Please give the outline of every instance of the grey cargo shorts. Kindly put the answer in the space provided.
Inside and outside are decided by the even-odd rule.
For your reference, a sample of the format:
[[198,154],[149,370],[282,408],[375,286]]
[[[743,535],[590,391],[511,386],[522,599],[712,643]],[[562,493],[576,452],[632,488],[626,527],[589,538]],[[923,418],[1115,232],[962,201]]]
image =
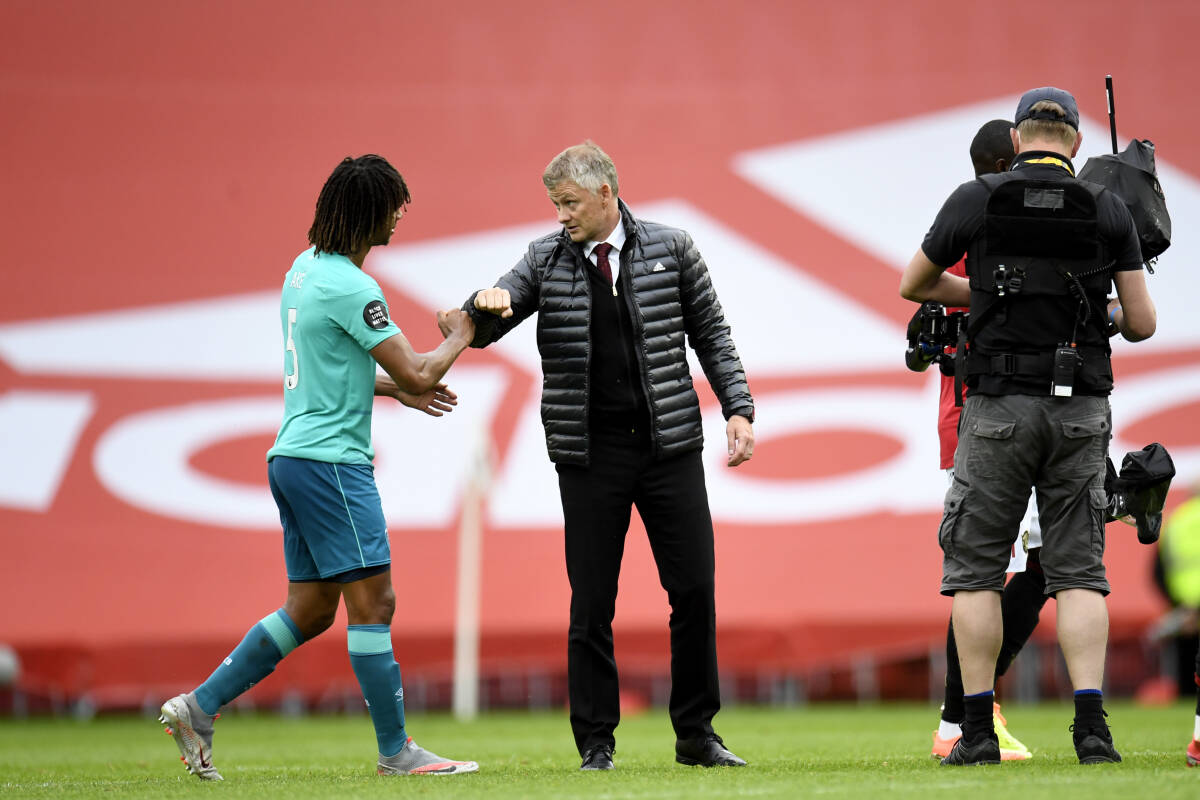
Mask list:
[[1107,594],[1110,589],[1103,562],[1105,542],[1105,458],[1111,431],[1111,415],[1108,397],[998,396],[968,395],[959,424],[959,442],[955,456],[954,479],[946,495],[938,541],[944,553],[942,594],[952,595],[957,591],[1003,590],[1011,546],[1024,515],[1031,486],[1035,489],[1042,531],[1041,565],[1046,577],[1045,594],[1072,588],[1092,589]]

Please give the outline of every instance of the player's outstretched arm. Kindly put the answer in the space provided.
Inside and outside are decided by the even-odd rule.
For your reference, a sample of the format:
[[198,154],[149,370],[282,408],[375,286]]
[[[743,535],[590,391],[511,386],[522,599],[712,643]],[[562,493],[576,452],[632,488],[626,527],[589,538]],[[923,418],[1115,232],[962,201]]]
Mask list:
[[400,389],[390,377],[384,375],[376,376],[375,396],[390,397],[409,407],[435,417],[451,412],[457,404],[457,395],[444,383],[439,383],[434,387],[421,395],[411,394]]
[[448,336],[435,350],[425,353],[416,353],[405,336],[399,333],[390,337],[369,352],[392,379],[400,390],[411,395],[422,396],[436,388],[447,371],[457,358],[467,347],[474,335],[474,325],[468,314],[459,308],[438,312],[438,326]]

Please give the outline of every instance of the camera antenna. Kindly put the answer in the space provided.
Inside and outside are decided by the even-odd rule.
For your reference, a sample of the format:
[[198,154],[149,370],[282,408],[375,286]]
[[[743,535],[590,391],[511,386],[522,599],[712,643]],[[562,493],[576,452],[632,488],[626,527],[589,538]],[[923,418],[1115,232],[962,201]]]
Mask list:
[[1106,75],[1106,89],[1112,149],[1113,154],[1118,154],[1118,146],[1115,119],[1115,109],[1113,87],[1112,74]]

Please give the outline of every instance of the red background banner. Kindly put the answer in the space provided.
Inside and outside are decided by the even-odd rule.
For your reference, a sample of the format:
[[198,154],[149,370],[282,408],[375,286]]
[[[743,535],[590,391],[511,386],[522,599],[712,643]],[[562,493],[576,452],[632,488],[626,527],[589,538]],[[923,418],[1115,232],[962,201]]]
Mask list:
[[[899,332],[914,309],[897,296],[898,268],[870,244],[791,204],[736,165],[744,154],[796,142],[834,142],[1051,83],[1074,91],[1084,116],[1104,121],[1103,75],[1115,75],[1121,136],[1148,136],[1180,176],[1200,176],[1200,107],[1194,101],[1200,7],[1189,1],[1147,3],[1137,14],[1126,3],[1065,0],[1041,16],[955,0],[831,3],[611,2],[596,8],[544,3],[33,2],[0,4],[3,191],[0,206],[8,241],[0,313],[0,398],[59,398],[75,405],[79,429],[61,443],[62,471],[47,470],[45,501],[0,502],[0,639],[18,647],[30,681],[117,705],[199,682],[252,623],[281,604],[286,587],[278,535],[269,525],[226,523],[156,511],[113,488],[142,480],[110,476],[139,461],[105,445],[125,422],[145,413],[231,401],[278,402],[278,373],[196,368],[211,340],[238,341],[237,317],[201,311],[186,336],[173,321],[183,303],[273,294],[306,234],[318,188],[342,155],[381,152],[402,170],[415,198],[388,251],[367,264],[397,270],[384,284],[392,313],[419,351],[438,341],[431,301],[399,275],[411,264],[427,287],[441,279],[414,254],[495,231],[555,226],[539,177],[545,163],[565,146],[591,137],[615,157],[629,204],[681,203],[783,270],[818,286],[882,328]],[[717,516],[718,620],[723,667],[732,672],[793,671],[848,661],[861,653],[936,646],[950,607],[940,595],[936,505],[882,507],[864,495],[861,507],[773,512],[748,496],[739,508],[736,485]],[[901,368],[902,338],[867,341],[858,331],[810,328],[813,298],[778,285],[741,286],[740,264],[714,265],[718,285],[788,304],[773,341],[736,335],[755,396],[777,399],[760,405],[763,445],[736,478],[763,489],[854,474],[896,458],[908,445],[876,428],[832,422],[770,434],[768,412],[799,396],[920,392],[928,380]],[[481,608],[484,670],[563,670],[568,591],[559,529],[494,513],[486,517]],[[446,674],[452,647],[458,505],[446,513],[389,513],[399,609],[392,633],[405,676]],[[636,523],[629,537],[617,621],[618,659],[633,672],[665,672],[667,610],[643,533]],[[540,375],[511,351],[468,352],[455,368],[491,375],[486,418],[500,471],[520,462],[521,419],[537,397]],[[940,200],[955,184],[897,185],[887,177],[898,164],[950,161],[968,178],[967,140],[939,138],[935,125],[910,149],[869,148],[870,163],[829,163],[855,177],[853,191],[903,208],[915,194]],[[1114,631],[1137,631],[1162,608],[1149,582],[1151,551],[1138,545],[1131,529],[1112,525],[1108,558]],[[248,492],[265,491],[264,455],[272,432],[256,429],[213,436],[188,456],[187,468]],[[323,641],[299,650],[256,694],[350,680],[337,625]],[[1191,394],[1127,424],[1121,441],[1161,441],[1174,451],[1200,447],[1199,400]],[[1200,373],[1200,341],[1170,335],[1155,349],[1126,351],[1117,361],[1118,383],[1182,369],[1185,381]],[[96,320],[132,319],[148,308],[163,311],[134,337],[105,339],[104,360],[90,364]],[[894,351],[894,367],[810,368],[801,363],[810,352],[842,352],[850,365],[863,348]],[[1196,299],[1197,283],[1169,250],[1151,291]],[[454,266],[499,276],[522,254],[506,246]],[[945,484],[933,455],[905,479],[925,492]],[[909,424],[936,450],[933,394]],[[33,449],[10,443],[1,454],[14,481],[33,459]],[[390,452],[420,469],[430,456],[397,443]],[[1184,459],[1172,506],[1197,473]],[[471,452],[461,446],[452,478],[462,480]],[[855,221],[866,235],[888,221],[882,215]],[[1173,204],[1180,245],[1192,226]],[[904,235],[911,253],[925,232],[919,225]],[[265,330],[278,333],[270,302]],[[9,430],[0,442],[29,442]]]

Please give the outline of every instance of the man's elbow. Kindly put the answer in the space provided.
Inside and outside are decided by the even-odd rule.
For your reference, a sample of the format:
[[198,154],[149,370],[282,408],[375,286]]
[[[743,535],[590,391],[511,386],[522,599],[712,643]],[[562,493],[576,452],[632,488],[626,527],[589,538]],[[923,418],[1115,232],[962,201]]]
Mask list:
[[906,300],[914,302],[921,303],[928,299],[924,287],[906,279],[902,278],[899,291],[901,297]]
[[1136,342],[1145,340],[1151,337],[1156,331],[1156,315],[1152,314],[1144,318],[1136,317],[1126,317],[1126,323],[1125,328],[1122,332],[1125,339],[1132,342]]

